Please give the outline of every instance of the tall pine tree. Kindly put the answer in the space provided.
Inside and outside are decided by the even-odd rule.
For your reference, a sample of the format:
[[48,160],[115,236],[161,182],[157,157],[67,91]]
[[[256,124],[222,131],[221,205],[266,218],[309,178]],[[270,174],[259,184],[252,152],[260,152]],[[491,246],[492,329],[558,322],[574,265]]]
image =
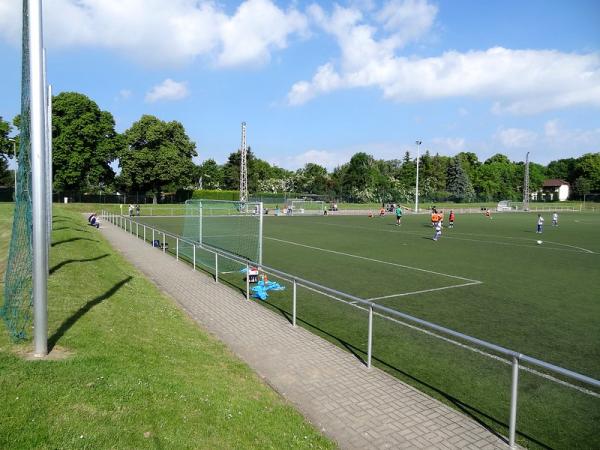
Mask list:
[[474,190],[467,173],[463,168],[459,157],[453,157],[449,164],[447,171],[447,181],[446,190],[451,194],[454,201],[461,202],[466,202],[473,201],[475,197]]

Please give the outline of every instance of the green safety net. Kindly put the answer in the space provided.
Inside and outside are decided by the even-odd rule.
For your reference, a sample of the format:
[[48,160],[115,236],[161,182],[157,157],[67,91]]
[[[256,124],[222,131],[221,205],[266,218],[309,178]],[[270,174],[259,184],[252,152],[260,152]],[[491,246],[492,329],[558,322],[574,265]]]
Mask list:
[[8,260],[5,274],[4,301],[0,310],[0,314],[4,320],[11,335],[14,340],[23,340],[30,337],[32,314],[32,201],[31,197],[30,134],[30,88],[27,1],[23,1],[22,65],[22,76],[21,109],[19,143],[17,182],[15,197],[15,206]]

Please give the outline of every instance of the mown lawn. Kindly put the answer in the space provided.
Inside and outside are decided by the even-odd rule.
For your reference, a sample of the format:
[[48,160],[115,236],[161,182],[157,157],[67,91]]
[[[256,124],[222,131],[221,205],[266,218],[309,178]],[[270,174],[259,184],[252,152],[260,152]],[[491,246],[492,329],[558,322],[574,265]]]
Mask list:
[[[0,327],[0,448],[199,448],[216,449],[241,448],[334,448],[335,444],[322,436],[293,408],[268,387],[245,365],[229,352],[225,346],[198,328],[176,305],[113,250],[96,230],[86,226],[80,213],[55,205],[53,240],[50,255],[49,300],[49,343],[53,354],[64,355],[64,359],[28,361],[21,356],[30,349],[26,344],[16,345],[11,342],[4,326]],[[11,223],[12,205],[2,204],[0,210],[0,268],[4,273]]]

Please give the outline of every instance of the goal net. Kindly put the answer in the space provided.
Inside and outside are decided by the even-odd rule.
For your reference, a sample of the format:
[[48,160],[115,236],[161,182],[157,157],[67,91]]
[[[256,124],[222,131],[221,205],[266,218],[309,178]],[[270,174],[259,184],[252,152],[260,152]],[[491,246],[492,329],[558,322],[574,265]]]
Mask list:
[[291,205],[292,215],[323,215],[325,210],[325,202],[321,201],[292,200]]
[[[262,203],[214,200],[188,200],[185,204],[186,212],[184,218],[182,237],[189,241],[225,251],[257,263],[258,265],[262,264],[262,222],[263,218]],[[210,252],[184,244],[180,249],[181,253],[190,259],[194,258],[196,262],[214,268],[215,264],[215,256]],[[220,258],[218,270],[234,270],[241,265],[225,258]]]

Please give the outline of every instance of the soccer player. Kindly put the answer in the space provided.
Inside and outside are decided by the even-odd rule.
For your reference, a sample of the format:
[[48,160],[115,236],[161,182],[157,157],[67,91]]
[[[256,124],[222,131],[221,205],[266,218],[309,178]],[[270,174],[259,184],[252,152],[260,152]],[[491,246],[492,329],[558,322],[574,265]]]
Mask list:
[[402,211],[401,206],[399,205],[397,205],[395,209],[396,219],[396,225],[399,226],[401,225]]
[[542,234],[543,230],[544,219],[541,214],[538,214],[537,227],[536,233],[538,234]]
[[552,216],[552,226],[558,226],[558,216],[557,212],[554,212]]
[[435,234],[433,238],[434,241],[436,241],[441,237],[442,231],[442,227],[440,222],[438,221],[435,226]]
[[385,215],[385,210],[383,206],[380,210],[379,215],[380,217],[384,217]]
[[455,213],[451,209],[449,216],[449,224],[448,228],[454,228]]
[[490,219],[491,219],[491,211],[490,209],[486,209],[485,214],[486,217]]

